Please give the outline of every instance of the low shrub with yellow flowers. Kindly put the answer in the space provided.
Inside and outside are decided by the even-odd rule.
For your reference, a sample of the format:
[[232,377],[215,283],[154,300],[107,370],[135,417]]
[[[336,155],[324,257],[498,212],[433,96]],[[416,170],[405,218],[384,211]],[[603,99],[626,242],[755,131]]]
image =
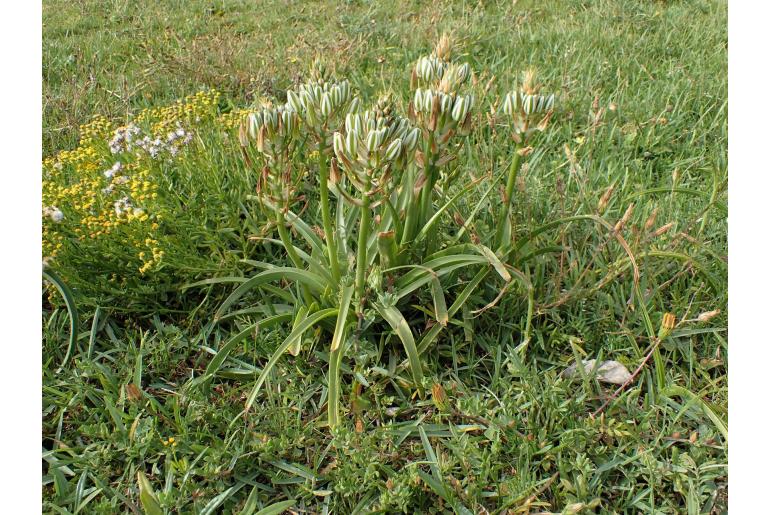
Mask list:
[[232,130],[240,121],[243,111],[222,113],[219,91],[206,91],[184,98],[169,106],[145,109],[121,126],[101,116],[80,127],[80,140],[77,147],[46,158],[43,162],[43,229],[42,238],[43,258],[51,266],[55,266],[66,280],[86,297],[101,305],[114,303],[130,310],[131,302],[163,301],[171,290],[178,290],[181,283],[238,262],[249,245],[247,236],[233,235],[231,228],[240,226],[239,213],[223,213],[222,202],[233,202],[227,195],[240,195],[251,186],[248,174],[238,174],[225,160],[233,143]]

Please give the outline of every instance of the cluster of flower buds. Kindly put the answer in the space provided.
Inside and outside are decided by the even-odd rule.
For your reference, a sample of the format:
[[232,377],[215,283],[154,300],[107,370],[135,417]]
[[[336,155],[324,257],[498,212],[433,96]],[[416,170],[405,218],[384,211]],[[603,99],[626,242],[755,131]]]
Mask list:
[[416,63],[413,72],[413,77],[428,83],[432,83],[441,80],[445,72],[450,64],[434,55],[420,57]]
[[518,143],[523,143],[533,132],[545,130],[553,114],[555,99],[554,94],[546,95],[539,94],[535,85],[534,72],[528,72],[525,79],[524,85],[521,89],[509,92],[503,99],[502,110],[505,115],[511,118],[514,131],[514,140]]
[[318,135],[325,137],[338,127],[341,122],[343,114],[358,111],[359,99],[352,95],[350,85],[348,81],[333,82],[321,79],[300,85],[298,91],[287,90],[287,105],[300,115],[306,127],[312,130]]
[[432,55],[433,56],[423,56],[417,62],[413,70],[412,81],[413,87],[420,85],[430,88],[434,88],[446,93],[456,92],[467,82],[471,75],[471,70],[468,63],[457,64],[453,63],[449,63]]
[[299,130],[299,117],[297,113],[290,105],[286,104],[278,107],[266,106],[259,111],[250,113],[240,128],[239,137],[241,143],[244,147],[248,146],[250,139],[255,140],[257,150],[267,157],[269,161],[273,162],[289,154]]
[[471,111],[474,105],[474,95],[464,95],[453,93],[447,93],[430,89],[425,90],[417,88],[414,98],[410,106],[410,118],[419,126],[429,132],[434,134],[439,142],[444,143],[456,132],[465,135],[469,134],[471,121]]
[[48,217],[55,223],[60,223],[64,219],[64,215],[62,211],[58,208],[54,206],[44,206],[42,210],[43,216]]
[[275,107],[268,104],[256,112],[250,113],[242,123],[239,132],[239,139],[242,147],[248,147],[250,141],[254,141],[256,148],[267,160],[258,178],[257,191],[261,197],[273,203],[275,207],[285,209],[293,202],[296,191],[296,168],[291,165],[290,155],[293,151],[299,135],[300,117],[289,103]]
[[140,149],[154,159],[158,158],[163,152],[167,152],[171,157],[175,157],[185,145],[189,144],[192,140],[192,133],[179,126],[175,130],[171,131],[163,138],[156,136],[143,134],[142,130],[133,123],[127,127],[123,127],[116,130],[113,137],[109,143],[109,147],[112,154],[117,154],[123,152],[131,152]]
[[[386,190],[387,184],[393,170],[403,168],[417,145],[419,129],[411,127],[408,121],[404,118],[392,116],[387,111],[380,108],[360,113],[350,113],[346,116],[344,133],[335,132],[333,138],[333,147],[337,160],[343,165],[352,184],[360,191],[365,194]],[[334,171],[332,179],[339,175]],[[369,186],[368,192],[366,186],[367,182]]]

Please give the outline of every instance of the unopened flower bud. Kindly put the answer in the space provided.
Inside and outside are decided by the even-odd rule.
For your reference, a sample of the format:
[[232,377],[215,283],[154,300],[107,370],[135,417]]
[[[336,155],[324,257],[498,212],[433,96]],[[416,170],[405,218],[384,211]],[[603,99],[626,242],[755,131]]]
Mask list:
[[672,331],[675,327],[676,323],[676,318],[674,314],[666,312],[663,316],[658,334],[658,338],[661,340],[667,337]]

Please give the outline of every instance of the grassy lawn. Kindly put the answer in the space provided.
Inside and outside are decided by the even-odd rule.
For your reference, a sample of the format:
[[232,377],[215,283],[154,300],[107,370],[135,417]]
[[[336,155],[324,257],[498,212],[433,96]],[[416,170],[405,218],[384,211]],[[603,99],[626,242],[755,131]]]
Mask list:
[[[44,221],[43,251],[51,266],[43,301],[43,500],[46,513],[264,513],[297,512],[301,513],[721,513],[727,510],[727,6],[725,1],[539,1],[369,2],[44,0],[43,5],[43,201],[63,209],[64,222]],[[341,366],[340,388],[331,387],[333,318],[300,335],[298,355],[281,356],[271,369],[267,361],[303,319],[336,294],[323,293],[313,308],[307,292],[284,281],[236,300],[229,296],[242,281],[274,266],[293,267],[276,220],[254,197],[262,182],[239,143],[237,125],[245,112],[264,101],[286,102],[286,91],[305,81],[316,58],[358,93],[366,107],[388,93],[393,110],[405,115],[415,92],[409,81],[414,65],[447,31],[454,39],[453,61],[467,62],[475,74],[466,87],[474,94],[473,129],[450,147],[455,159],[442,170],[436,207],[456,197],[435,219],[420,255],[453,248],[450,242],[479,249],[510,229],[516,253],[486,257],[489,273],[459,301],[478,268],[457,270],[423,284],[399,305],[419,344],[441,318],[441,296],[451,312],[437,339],[420,354],[420,367],[408,366],[402,332],[372,308],[360,318]],[[122,186],[143,207],[118,220],[99,204],[114,129],[132,122],[159,131],[190,129],[191,143],[165,161],[122,160],[132,179]],[[501,113],[502,97],[533,67],[545,93],[555,93],[556,105],[548,127],[534,139],[514,182],[509,224],[500,224],[501,191],[517,149]],[[297,192],[309,232],[324,233],[317,178],[324,172],[318,149],[302,146],[295,168],[304,175]],[[620,391],[583,370],[568,378],[563,370],[580,359],[615,360],[639,375]],[[335,273],[312,264],[322,254],[296,223],[289,237],[319,277]],[[78,315],[74,335],[58,278],[69,287]],[[335,393],[340,396],[341,422],[330,429],[327,410]],[[658,339],[665,312],[677,317],[671,332]],[[391,216],[378,205],[372,224]],[[389,288],[381,285],[369,277],[368,291]]]

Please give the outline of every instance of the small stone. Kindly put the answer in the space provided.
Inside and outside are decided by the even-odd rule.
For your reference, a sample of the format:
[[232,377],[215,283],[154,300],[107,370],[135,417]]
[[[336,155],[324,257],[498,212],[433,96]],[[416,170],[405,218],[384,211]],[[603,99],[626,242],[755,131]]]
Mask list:
[[[627,368],[622,364],[616,361],[609,360],[601,362],[597,370],[596,376],[597,380],[607,383],[622,385],[630,379],[631,375]],[[596,359],[582,360],[583,368],[587,374],[591,374],[596,366]],[[565,369],[564,374],[567,377],[572,377],[578,375],[577,364],[575,363]]]

